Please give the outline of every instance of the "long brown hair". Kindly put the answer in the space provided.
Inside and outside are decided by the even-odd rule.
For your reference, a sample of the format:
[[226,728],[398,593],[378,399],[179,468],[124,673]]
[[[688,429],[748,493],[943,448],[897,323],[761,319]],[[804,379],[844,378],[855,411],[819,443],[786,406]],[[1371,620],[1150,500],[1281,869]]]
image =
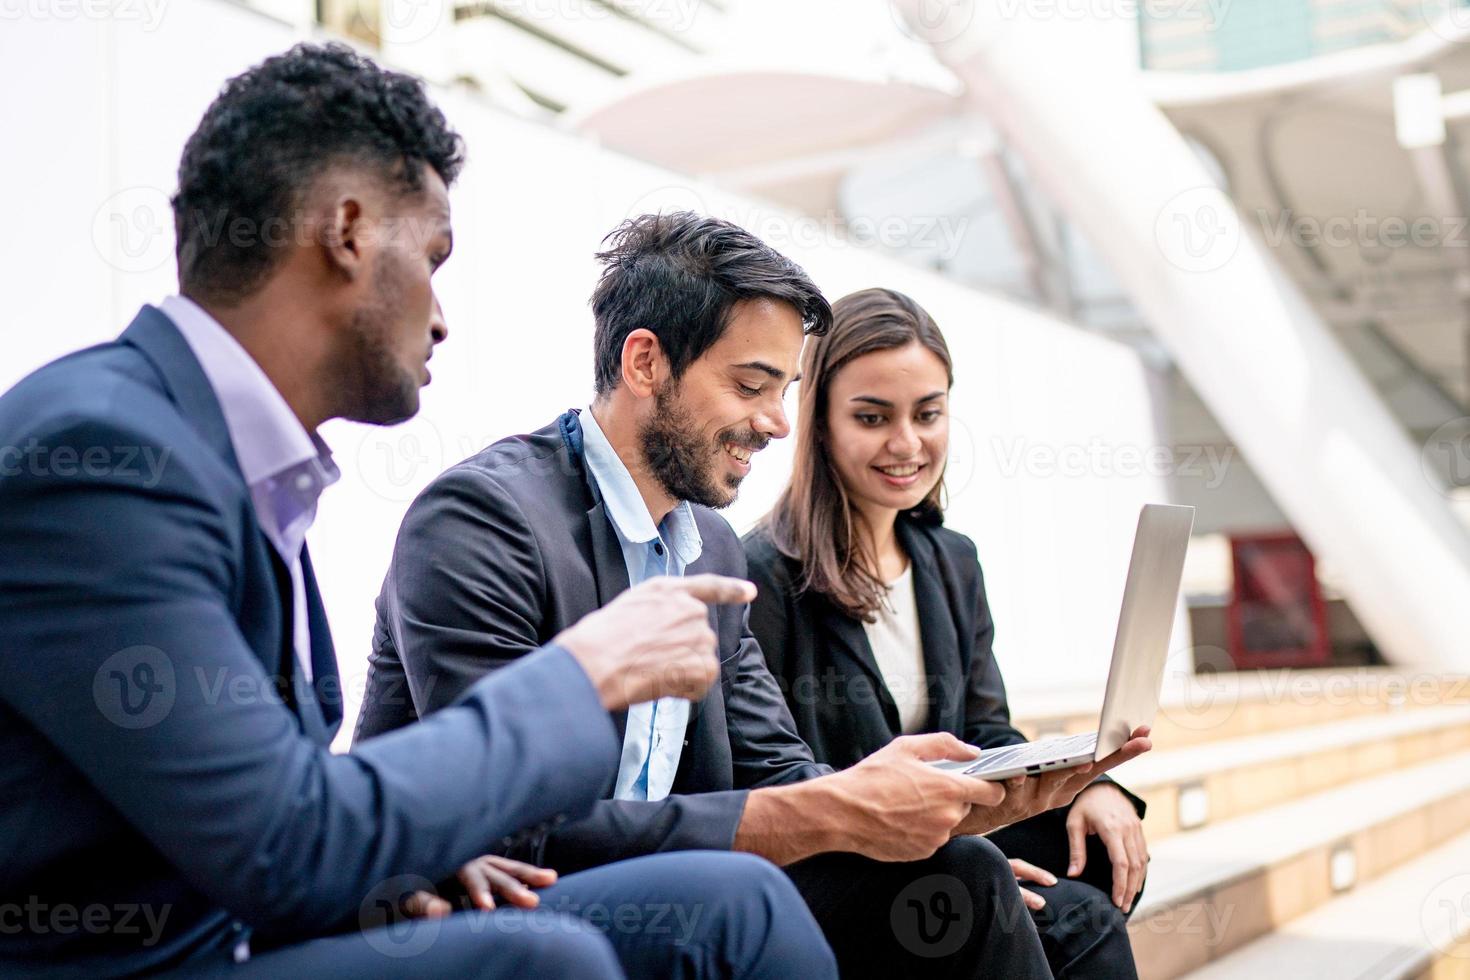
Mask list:
[[[856,525],[863,517],[856,511],[836,471],[829,452],[828,395],[832,380],[846,364],[865,354],[919,343],[936,355],[945,365],[949,383],[953,384],[952,360],[946,344],[932,317],[910,297],[889,289],[871,288],[848,295],[833,304],[833,325],[825,336],[809,338],[802,359],[802,379],[799,392],[796,454],[790,481],[763,523],[779,552],[798,561],[802,569],[796,588],[821,594],[853,617],[870,621],[887,592],[877,573],[877,561]],[[937,518],[942,512],[943,474],[912,514]]]

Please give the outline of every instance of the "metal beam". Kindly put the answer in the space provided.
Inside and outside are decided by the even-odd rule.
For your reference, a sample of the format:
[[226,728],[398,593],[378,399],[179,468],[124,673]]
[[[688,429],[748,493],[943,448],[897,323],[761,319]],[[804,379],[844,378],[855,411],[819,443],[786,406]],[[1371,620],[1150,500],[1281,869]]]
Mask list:
[[1305,297],[1251,232],[1176,129],[1143,94],[1136,78],[1098,52],[1089,24],[999,2],[960,1],[938,35],[925,29],[925,0],[892,0],[917,36],[928,36],[940,58],[967,82],[967,90],[1053,199],[1099,247],[1181,369],[1314,552],[1339,571],[1342,590],[1384,654],[1394,663],[1464,671],[1470,665],[1470,536],[1451,510],[1446,489],[1425,472],[1420,453]]

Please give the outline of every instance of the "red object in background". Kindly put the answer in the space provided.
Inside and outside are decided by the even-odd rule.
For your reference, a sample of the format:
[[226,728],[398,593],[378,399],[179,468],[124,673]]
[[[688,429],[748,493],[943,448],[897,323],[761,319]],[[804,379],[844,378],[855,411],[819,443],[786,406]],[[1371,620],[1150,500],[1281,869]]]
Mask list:
[[1299,537],[1290,533],[1231,536],[1234,577],[1234,591],[1227,613],[1227,633],[1230,656],[1238,669],[1324,666],[1331,657],[1325,606],[1317,581],[1313,556]]

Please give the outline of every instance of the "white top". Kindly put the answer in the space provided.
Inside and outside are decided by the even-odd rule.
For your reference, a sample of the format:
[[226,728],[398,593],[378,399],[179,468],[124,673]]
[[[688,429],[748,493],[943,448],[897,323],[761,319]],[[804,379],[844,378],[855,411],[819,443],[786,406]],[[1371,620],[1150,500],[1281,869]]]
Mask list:
[[911,562],[902,575],[888,584],[887,599],[878,611],[876,622],[864,623],[866,635],[885,684],[898,710],[902,733],[911,734],[921,730],[928,720],[929,708],[927,685]]

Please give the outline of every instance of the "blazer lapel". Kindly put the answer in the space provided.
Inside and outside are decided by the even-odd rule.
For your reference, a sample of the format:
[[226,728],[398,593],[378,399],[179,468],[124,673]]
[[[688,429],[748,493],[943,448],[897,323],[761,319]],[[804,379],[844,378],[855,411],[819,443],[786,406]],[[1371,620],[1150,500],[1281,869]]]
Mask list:
[[[589,479],[589,485],[593,487],[596,503],[587,513],[594,573],[597,592],[597,608],[602,608],[629,588],[628,574],[620,546],[605,510],[605,504]],[[620,741],[626,730],[627,712],[624,708],[610,713]]]
[[[686,745],[693,741],[706,702],[715,697],[723,697],[722,688],[726,681],[723,651],[717,648],[716,654],[720,659],[720,676],[701,699],[690,701],[685,733]],[[710,606],[707,611],[708,621],[717,638],[721,636],[720,611],[723,607]],[[685,576],[700,574],[710,571],[706,564],[707,552],[684,569]],[[732,666],[732,671],[739,671],[738,662]],[[737,651],[741,642],[738,638],[736,644]]]
[[343,712],[340,679],[329,625],[307,546],[303,544],[301,561],[306,595],[313,679],[312,687],[315,703],[327,728],[327,743],[331,741],[341,724]]
[[[308,628],[311,638],[312,682],[308,683],[295,651],[295,609],[289,568],[265,535],[261,532],[257,538],[269,554],[280,614],[281,632],[276,664],[265,663],[266,670],[275,680],[285,702],[297,717],[303,733],[320,745],[329,745],[336,730],[326,716],[318,698],[318,685],[323,683],[318,637],[326,632],[325,618],[315,586],[315,582],[308,571],[307,558],[303,551],[303,572],[306,577]],[[334,663],[328,670],[332,685],[336,683],[337,671]],[[326,652],[330,656],[331,646],[329,637],[326,643]],[[314,596],[317,610],[312,609]]]
[[154,307],[145,305],[120,337],[120,341],[137,347],[156,368],[184,418],[222,458],[243,484],[243,478],[219,401],[200,364],[182,334],[166,315]]
[[[155,307],[144,305],[119,340],[135,347],[153,364],[181,415],[214,451],[237,481],[239,492],[248,500],[249,495],[218,398],[203,369],[183,335],[167,316]],[[288,570],[256,522],[253,507],[247,507],[246,539],[265,552],[272,574],[281,612],[282,642],[274,649],[256,651],[268,676],[274,679],[281,689],[282,696],[294,706],[298,700],[291,688],[295,674],[291,647],[293,610]]]
[[299,671],[294,653],[294,603],[289,569],[265,534],[257,528],[254,538],[256,546],[264,550],[271,570],[280,628],[279,641],[273,651],[257,652],[268,675],[273,681],[289,709],[300,718],[300,693],[296,688]]
[[[629,588],[629,579],[620,544],[606,512],[606,507],[599,489],[583,464],[581,431],[576,410],[571,410],[559,418],[558,423],[569,458],[581,475],[593,505],[587,512],[587,529],[597,600],[593,609],[602,608]],[[626,709],[610,712],[620,742],[626,731]]]
[[607,515],[604,502],[599,495],[595,504],[587,513],[594,571],[597,587],[597,608],[604,607],[629,587],[627,568],[619,541]]
[[[326,718],[315,691],[338,683],[337,667],[324,612],[307,557],[303,551],[303,570],[306,576],[309,624],[312,639],[313,685],[308,685],[296,662],[294,647],[294,603],[288,568],[254,520],[253,508],[248,508],[255,542],[267,553],[281,613],[282,637],[277,650],[256,651],[268,676],[275,678],[307,734],[322,744],[329,744],[341,717],[340,703],[328,709],[336,718]],[[151,306],[144,306],[119,339],[138,348],[158,371],[181,414],[219,456],[238,481],[241,494],[249,496],[220,403],[209,380],[181,332],[165,314]]]
[[844,657],[871,676],[880,703],[879,707],[885,721],[894,736],[901,734],[901,724],[896,705],[879,668],[862,622],[850,616],[825,599],[827,631],[833,642],[831,652],[837,657]]
[[930,707],[927,730],[961,732],[964,708],[965,671],[948,582],[952,580],[942,551],[921,528],[900,515],[896,528],[899,539],[911,562]]

